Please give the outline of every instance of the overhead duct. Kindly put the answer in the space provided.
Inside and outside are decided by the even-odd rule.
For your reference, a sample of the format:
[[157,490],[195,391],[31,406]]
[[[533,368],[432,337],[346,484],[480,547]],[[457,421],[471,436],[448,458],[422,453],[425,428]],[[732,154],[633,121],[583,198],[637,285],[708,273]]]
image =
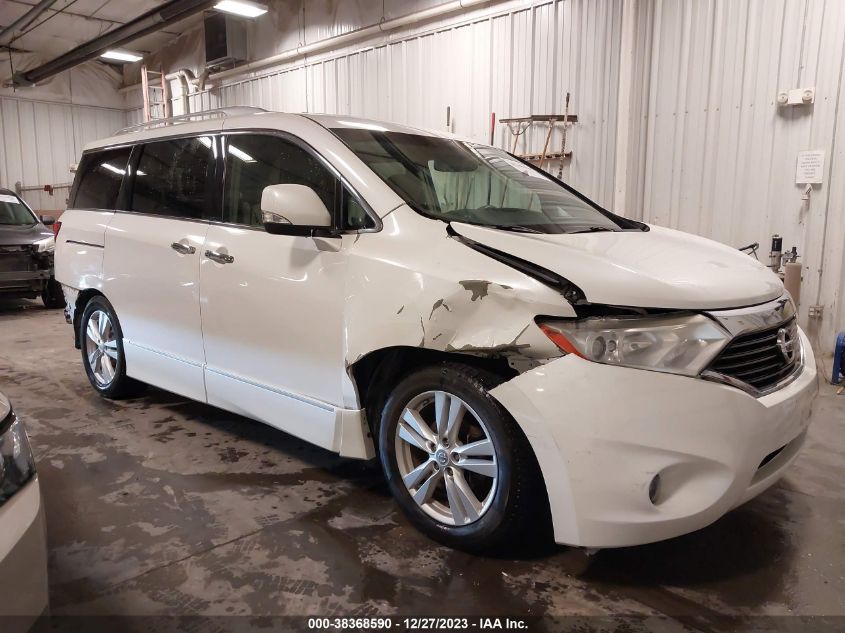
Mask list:
[[218,81],[228,78],[241,75],[295,60],[302,57],[347,45],[356,41],[422,22],[483,4],[494,5],[503,0],[454,0],[448,2],[392,19],[382,21],[376,24],[282,52],[278,54],[215,73],[210,76],[211,81]]
[[212,6],[215,0],[173,0],[136,18],[32,70],[16,73],[12,83],[17,86],[30,86],[99,56],[105,50],[118,47],[177,22]]
[[0,45],[4,44],[7,38],[14,35],[15,31],[24,29],[36,19],[45,11],[51,7],[58,0],[42,0],[28,11],[12,23],[0,31]]
[[[206,89],[206,79],[218,86],[221,81],[229,78],[241,76],[302,58],[306,56],[345,46],[364,39],[386,33],[404,27],[482,5],[490,6],[502,3],[506,0],[453,0],[449,2],[381,22],[376,24],[284,51],[275,55],[236,66],[232,68],[216,72],[207,68],[202,77],[203,81],[196,87],[200,91]],[[120,88],[118,92],[127,93],[139,89],[141,84],[132,84]],[[177,79],[179,74],[173,73],[167,79]]]
[[192,70],[184,68],[176,72],[166,75],[165,79],[169,81],[171,80],[178,79],[182,88],[183,110],[185,114],[190,113],[190,95],[198,91],[204,90],[206,81],[209,75],[209,71],[205,70],[201,75],[195,76]]

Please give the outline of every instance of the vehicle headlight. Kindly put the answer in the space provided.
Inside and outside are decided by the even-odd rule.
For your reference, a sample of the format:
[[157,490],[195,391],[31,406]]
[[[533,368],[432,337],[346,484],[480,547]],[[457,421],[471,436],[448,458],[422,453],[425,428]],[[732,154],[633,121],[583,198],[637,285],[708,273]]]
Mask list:
[[39,253],[50,252],[55,250],[55,237],[51,236],[46,238],[39,240],[33,243],[33,246],[36,252]]
[[577,321],[544,321],[537,323],[543,331],[561,350],[594,362],[694,376],[707,367],[729,341],[729,335],[712,320],[702,315],[682,315],[654,317],[589,318]]
[[[4,503],[28,482],[35,474],[35,466],[28,439],[22,422],[16,418],[9,408],[9,412],[5,419],[0,422],[0,504]],[[0,394],[0,406],[6,400]]]

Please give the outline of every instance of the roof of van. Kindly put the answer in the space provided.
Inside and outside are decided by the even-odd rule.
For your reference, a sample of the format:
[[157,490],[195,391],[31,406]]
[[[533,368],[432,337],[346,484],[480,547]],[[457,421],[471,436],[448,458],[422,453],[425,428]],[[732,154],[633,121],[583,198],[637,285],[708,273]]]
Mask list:
[[[330,129],[342,128],[365,129],[379,131],[404,133],[458,139],[459,137],[449,133],[376,120],[341,115],[306,113],[287,113],[271,111],[257,111],[253,113],[230,115],[202,120],[178,119],[169,124],[167,120],[155,121],[156,126],[138,129],[128,128],[117,132],[113,136],[97,140],[85,145],[84,150],[88,150],[117,145],[123,145],[151,139],[183,134],[187,135],[205,132],[216,132],[222,130],[224,124],[235,124],[242,125],[247,122],[259,128],[286,130],[290,124],[301,124],[303,119],[308,119],[321,126]],[[203,112],[197,112],[196,116],[202,116]]]
[[343,128],[362,129],[384,132],[393,132],[450,138],[455,136],[445,132],[371,119],[331,114],[314,114],[308,113],[303,115],[329,129]]

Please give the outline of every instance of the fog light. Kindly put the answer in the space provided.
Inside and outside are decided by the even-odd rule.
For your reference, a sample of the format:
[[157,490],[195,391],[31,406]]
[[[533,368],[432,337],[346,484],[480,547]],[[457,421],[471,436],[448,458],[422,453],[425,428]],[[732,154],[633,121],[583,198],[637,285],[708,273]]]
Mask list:
[[659,491],[660,481],[660,475],[658,474],[653,477],[650,483],[648,492],[650,500],[652,504],[656,504]]

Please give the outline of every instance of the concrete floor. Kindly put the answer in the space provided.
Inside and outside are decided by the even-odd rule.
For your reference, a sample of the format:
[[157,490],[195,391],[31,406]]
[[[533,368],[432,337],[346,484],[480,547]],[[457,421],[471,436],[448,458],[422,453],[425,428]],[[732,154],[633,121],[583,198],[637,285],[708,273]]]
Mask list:
[[531,560],[506,560],[468,555],[433,544],[408,525],[389,496],[376,464],[345,460],[258,423],[153,388],[139,399],[117,403],[99,398],[89,386],[61,311],[47,311],[38,302],[0,302],[0,384],[29,428],[43,488],[49,527],[51,605],[53,614],[292,614],[331,615],[420,614],[669,616],[703,618],[710,630],[719,628],[717,615],[845,615],[845,397],[824,385],[805,450],[784,480],[756,499],[700,532],[659,544],[600,552],[591,558],[574,549],[559,547]]

